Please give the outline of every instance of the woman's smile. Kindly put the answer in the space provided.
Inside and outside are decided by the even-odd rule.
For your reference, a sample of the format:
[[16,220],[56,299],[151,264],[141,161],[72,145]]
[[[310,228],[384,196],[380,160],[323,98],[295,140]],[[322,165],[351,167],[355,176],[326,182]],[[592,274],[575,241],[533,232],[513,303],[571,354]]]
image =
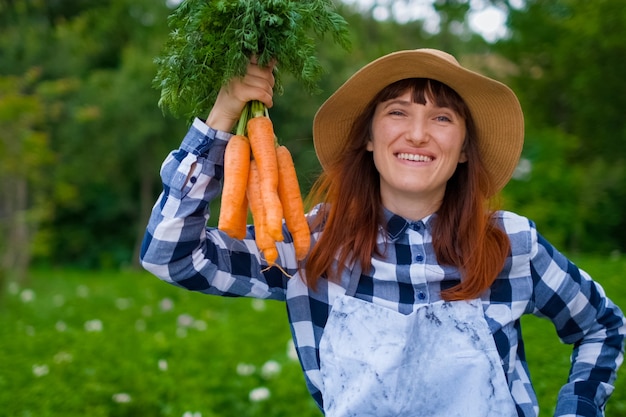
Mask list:
[[429,162],[433,161],[433,157],[421,154],[402,153],[398,153],[397,156],[398,159],[403,160],[421,162]]

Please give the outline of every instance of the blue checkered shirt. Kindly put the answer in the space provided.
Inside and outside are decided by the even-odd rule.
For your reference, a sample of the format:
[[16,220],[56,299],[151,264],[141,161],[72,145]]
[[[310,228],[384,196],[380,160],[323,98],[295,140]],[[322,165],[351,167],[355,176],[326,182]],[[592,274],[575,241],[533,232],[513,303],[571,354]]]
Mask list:
[[[267,268],[254,241],[254,226],[249,226],[244,240],[233,240],[217,229],[205,227],[209,214],[208,203],[220,193],[224,150],[230,134],[212,129],[196,118],[179,149],[171,153],[162,165],[163,192],[153,209],[141,250],[142,266],[163,280],[186,289],[214,295],[253,297],[285,301],[294,342],[310,393],[322,409],[323,400],[318,347],[334,300],[345,293],[350,281],[352,266],[347,266],[340,282],[330,282],[322,277],[315,291],[306,286],[297,265],[289,231],[284,230],[285,240],[278,244],[279,264],[292,278],[288,277],[277,268]],[[573,344],[572,365],[568,382],[559,393],[555,416],[602,416],[605,403],[612,391],[617,370],[622,360],[626,326],[623,314],[605,295],[602,288],[548,243],[529,220],[509,212],[498,212],[497,222],[510,238],[511,252],[501,273],[482,297],[484,313],[497,347],[512,397],[516,403],[519,416],[538,416],[538,406],[525,360],[519,319],[525,313],[550,319],[563,343]],[[405,314],[412,313],[419,305],[440,301],[440,291],[459,282],[459,270],[438,264],[432,245],[431,231],[434,215],[413,223],[389,212],[378,237],[378,244],[385,256],[372,258],[373,273],[360,273],[355,296]],[[317,239],[319,232],[314,232],[313,241]],[[315,216],[315,209],[308,215]]]

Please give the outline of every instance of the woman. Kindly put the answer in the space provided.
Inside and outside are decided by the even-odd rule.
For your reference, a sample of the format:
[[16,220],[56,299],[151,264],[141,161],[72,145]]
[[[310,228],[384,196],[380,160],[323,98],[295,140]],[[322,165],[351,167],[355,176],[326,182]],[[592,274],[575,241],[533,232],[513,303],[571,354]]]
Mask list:
[[622,313],[604,294],[602,288],[543,239],[529,220],[509,212],[488,210],[487,202],[509,181],[523,146],[523,116],[517,98],[507,86],[461,67],[452,56],[437,50],[421,49],[388,54],[359,70],[322,105],[314,120],[314,145],[324,171],[310,197],[318,203],[308,216],[312,232],[312,250],[301,266],[296,263],[289,233],[278,246],[280,267],[293,278],[266,264],[253,242],[254,228],[250,225],[245,240],[237,241],[206,225],[209,202],[219,194],[224,147],[246,101],[259,100],[272,107],[273,69],[250,65],[247,75],[222,89],[205,123],[196,119],[180,148],[167,158],[162,169],[164,191],[154,208],[142,250],[143,267],[172,284],[209,294],[268,298],[286,301],[292,333],[309,390],[326,416],[537,416],[538,407],[525,360],[519,317],[529,313],[551,319],[562,341],[574,345],[570,378],[559,394],[555,416],[600,416],[611,391],[622,356],[626,324]]

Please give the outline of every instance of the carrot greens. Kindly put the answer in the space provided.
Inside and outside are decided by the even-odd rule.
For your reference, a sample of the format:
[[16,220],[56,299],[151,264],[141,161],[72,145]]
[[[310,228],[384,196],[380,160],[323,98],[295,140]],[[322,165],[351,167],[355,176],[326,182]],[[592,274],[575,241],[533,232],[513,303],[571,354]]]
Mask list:
[[324,71],[315,54],[316,48],[315,37],[322,39],[328,33],[334,41],[345,48],[349,46],[347,23],[335,10],[333,0],[184,0],[170,16],[168,22],[171,31],[161,55],[156,58],[157,72],[153,85],[162,91],[158,106],[176,116],[192,117],[206,115],[214,101],[220,87],[236,76],[244,76],[250,56],[256,56],[260,65],[266,65],[275,59],[280,70],[275,72],[276,92],[282,91],[281,71],[289,72],[311,92],[317,92],[316,82]]

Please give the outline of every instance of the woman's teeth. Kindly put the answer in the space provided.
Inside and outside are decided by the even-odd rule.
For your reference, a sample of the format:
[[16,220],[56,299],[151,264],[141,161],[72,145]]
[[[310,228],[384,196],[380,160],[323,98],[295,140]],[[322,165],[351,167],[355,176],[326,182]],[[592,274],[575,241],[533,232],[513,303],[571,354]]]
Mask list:
[[432,157],[427,156],[423,155],[414,154],[406,153],[400,153],[396,156],[400,159],[414,161],[424,162],[428,162],[432,161]]

